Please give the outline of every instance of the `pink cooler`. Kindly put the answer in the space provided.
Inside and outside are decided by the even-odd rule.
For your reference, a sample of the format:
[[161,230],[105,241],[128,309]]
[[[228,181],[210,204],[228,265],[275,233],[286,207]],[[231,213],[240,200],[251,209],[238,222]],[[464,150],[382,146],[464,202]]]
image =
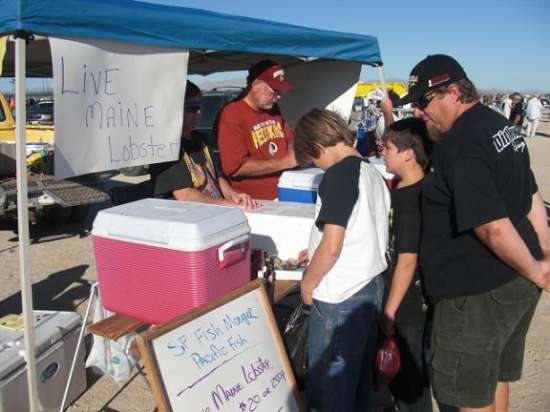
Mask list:
[[241,209],[188,202],[158,199],[145,199],[100,211],[95,219],[92,232],[100,290],[103,304],[108,310],[133,318],[156,324],[161,323],[220,296],[247,283],[250,279],[249,225]]

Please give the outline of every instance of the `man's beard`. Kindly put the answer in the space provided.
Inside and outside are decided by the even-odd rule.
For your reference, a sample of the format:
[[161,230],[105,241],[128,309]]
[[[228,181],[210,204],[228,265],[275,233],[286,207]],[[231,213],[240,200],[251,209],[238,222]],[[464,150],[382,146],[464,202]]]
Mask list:
[[427,131],[429,136],[432,141],[437,141],[441,140],[442,134],[443,133],[434,127],[427,127]]
[[267,103],[263,103],[260,105],[258,107],[263,110],[268,111],[272,109],[275,103],[273,102],[269,102]]

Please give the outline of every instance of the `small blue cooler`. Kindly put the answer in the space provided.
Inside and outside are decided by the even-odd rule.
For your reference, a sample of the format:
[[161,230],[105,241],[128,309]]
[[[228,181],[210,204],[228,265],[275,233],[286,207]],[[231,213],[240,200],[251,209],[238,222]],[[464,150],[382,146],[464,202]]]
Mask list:
[[315,203],[316,201],[318,188],[324,172],[319,168],[307,168],[307,169],[288,171],[283,172],[278,183],[278,200],[283,201],[307,203]]

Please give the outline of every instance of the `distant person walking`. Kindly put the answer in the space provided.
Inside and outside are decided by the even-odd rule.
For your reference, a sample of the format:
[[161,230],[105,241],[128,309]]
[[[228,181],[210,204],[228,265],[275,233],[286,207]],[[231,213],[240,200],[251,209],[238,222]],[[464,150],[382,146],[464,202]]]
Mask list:
[[540,121],[542,108],[542,104],[540,100],[537,96],[532,96],[528,102],[527,107],[526,113],[527,121],[527,138],[534,137]]
[[524,109],[523,105],[524,99],[519,93],[512,94],[512,109],[508,119],[512,124],[520,129],[522,128],[524,116]]
[[512,96],[514,95],[509,95],[503,100],[502,105],[502,112],[504,116],[508,119],[510,118],[510,116],[512,108]]

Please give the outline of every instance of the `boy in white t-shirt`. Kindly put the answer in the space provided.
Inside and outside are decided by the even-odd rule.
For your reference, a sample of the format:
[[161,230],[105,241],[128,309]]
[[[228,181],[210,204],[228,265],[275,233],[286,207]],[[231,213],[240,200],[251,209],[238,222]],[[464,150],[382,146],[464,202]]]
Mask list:
[[295,129],[294,148],[297,161],[301,166],[311,162],[325,170],[319,189],[316,207],[316,219],[311,231],[308,254],[310,260],[301,283],[301,295],[305,304],[312,305],[308,336],[309,370],[307,386],[309,405],[312,411],[363,411],[372,409],[372,367],[376,350],[378,323],[383,297],[384,281],[381,275],[387,267],[385,256],[388,240],[388,215],[390,204],[390,196],[382,176],[373,165],[364,160],[353,146],[354,140],[343,119],[335,113],[327,110],[314,109],[299,119]]

